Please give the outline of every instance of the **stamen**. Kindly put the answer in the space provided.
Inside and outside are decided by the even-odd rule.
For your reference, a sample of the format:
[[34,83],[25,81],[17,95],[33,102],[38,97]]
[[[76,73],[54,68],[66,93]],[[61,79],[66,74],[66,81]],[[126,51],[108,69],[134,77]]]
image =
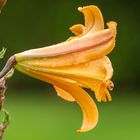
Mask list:
[[114,83],[110,80],[108,80],[104,82],[104,84],[110,92],[111,91],[112,91],[114,87]]

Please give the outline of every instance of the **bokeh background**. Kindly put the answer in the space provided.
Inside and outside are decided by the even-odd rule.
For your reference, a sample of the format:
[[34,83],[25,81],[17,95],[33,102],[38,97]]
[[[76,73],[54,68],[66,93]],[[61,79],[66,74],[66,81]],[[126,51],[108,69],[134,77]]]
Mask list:
[[139,0],[133,2],[129,0],[65,0],[54,1],[50,0],[13,0],[9,0],[6,6],[3,10],[0,16],[0,43],[1,49],[3,46],[8,49],[4,59],[0,61],[1,69],[9,57],[15,53],[34,48],[46,46],[66,40],[70,36],[72,35],[68,29],[72,25],[78,23],[84,23],[83,15],[77,11],[77,7],[89,5],[93,4],[98,6],[102,12],[106,23],[111,20],[118,22],[118,31],[116,47],[110,55],[110,58],[113,64],[114,72],[113,80],[115,84],[114,92],[112,92],[113,100],[111,103],[97,103],[100,115],[99,122],[96,128],[86,133],[78,135],[76,131],[80,126],[82,122],[82,112],[77,104],[67,102],[57,97],[55,92],[51,85],[31,78],[16,71],[13,77],[8,82],[8,89],[6,96],[5,108],[11,113],[11,122],[10,126],[6,131],[4,138],[6,140],[45,140],[49,139],[53,140],[58,139],[65,140],[63,139],[72,140],[90,140],[94,139],[99,140],[103,139],[108,140],[116,140],[120,139],[129,140],[136,140],[140,139],[140,81],[140,61],[139,55],[140,49],[140,42],[139,35],[140,31]]

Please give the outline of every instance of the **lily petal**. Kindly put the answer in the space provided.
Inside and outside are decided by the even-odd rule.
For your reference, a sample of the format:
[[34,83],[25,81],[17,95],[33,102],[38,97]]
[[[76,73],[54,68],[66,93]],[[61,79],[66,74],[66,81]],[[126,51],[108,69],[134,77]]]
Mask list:
[[90,5],[92,6],[80,7],[77,9],[84,14],[85,20],[85,30],[86,28],[85,34],[88,32],[96,32],[104,29],[104,23],[102,14],[99,8],[96,6]]
[[77,25],[74,25],[68,29],[72,30],[70,31],[73,33],[78,36],[78,35],[82,35],[80,34],[84,33],[85,28],[84,25],[80,24],[75,24]]
[[61,87],[54,86],[55,89],[57,93],[57,95],[66,100],[72,102],[76,100],[66,91],[60,88]]
[[[44,60],[46,58],[47,65],[49,65],[49,61],[55,61],[55,67],[58,66],[71,65],[77,63],[75,64],[80,63],[88,61],[92,59],[96,59],[105,55],[106,55],[113,49],[114,45],[114,41],[113,36],[110,30],[108,29],[105,30],[79,38],[76,38],[70,41],[62,43],[57,44],[50,47],[46,47],[42,48],[29,50],[18,54],[16,54],[16,57],[17,61],[23,61],[29,59],[39,59],[39,58]],[[58,64],[63,61],[63,65],[61,64],[62,65]],[[69,63],[66,62],[69,60]]]
[[112,33],[113,37],[115,38],[117,33],[116,29],[117,25],[117,23],[113,21],[111,21],[107,23],[107,25]]
[[28,75],[32,76],[33,77],[57,86],[66,91],[73,97],[80,106],[83,112],[83,122],[82,127],[76,132],[85,132],[90,130],[95,127],[98,121],[98,111],[96,105],[90,96],[81,88],[77,85],[76,84],[72,84],[68,82],[63,79],[56,76],[41,72],[31,69],[23,69],[22,67],[18,66],[17,65],[17,69]]
[[79,82],[79,86],[85,87],[89,88],[95,92],[96,99],[99,101],[101,100],[102,94],[100,94],[101,92],[99,91],[101,86],[104,81],[111,79],[113,72],[112,66],[110,61],[108,57],[106,56],[103,57],[99,59],[93,60],[95,61],[90,61],[86,63],[83,63],[78,65],[74,65],[67,67],[48,68],[46,68],[40,67],[34,63],[34,66],[30,65],[27,61],[27,63],[18,63],[18,65],[20,65],[22,67],[33,69],[38,71],[55,75],[65,78],[69,79],[70,80],[77,81],[78,84]]
[[[92,15],[97,18],[95,21],[99,21],[93,26],[93,31],[89,32],[85,35],[77,38],[71,39],[68,41],[47,47],[36,49],[34,49],[17,54],[16,53],[16,58],[17,62],[22,61],[29,59],[33,59],[34,63],[36,58],[38,62],[38,64],[43,63],[49,67],[57,67],[70,65],[82,63],[104,56],[111,52],[115,45],[116,28],[117,24],[114,22],[110,22],[108,23],[109,29],[102,30],[103,27],[102,22],[102,17],[100,12],[98,8],[94,6],[90,6],[88,7],[84,7],[80,10],[84,13],[85,17],[85,26],[89,26],[89,22],[93,21],[93,17],[91,21],[88,21],[88,17],[89,17],[87,13],[91,13],[92,10]],[[79,32],[79,28],[83,28],[83,26],[81,25],[75,25],[75,27],[73,27],[73,31],[76,32],[75,30],[78,28],[78,32]],[[94,32],[94,29],[99,30],[96,32]],[[95,11],[95,15],[93,14]],[[81,30],[82,33],[83,29],[82,29]]]
[[85,22],[85,26],[81,25],[83,24],[79,24],[73,25],[71,28],[70,26],[70,30],[76,35],[76,37],[82,36],[88,33],[92,33],[102,30],[104,30],[104,23],[102,14],[99,8],[96,6],[90,5],[92,6],[79,7],[78,10],[84,14]]

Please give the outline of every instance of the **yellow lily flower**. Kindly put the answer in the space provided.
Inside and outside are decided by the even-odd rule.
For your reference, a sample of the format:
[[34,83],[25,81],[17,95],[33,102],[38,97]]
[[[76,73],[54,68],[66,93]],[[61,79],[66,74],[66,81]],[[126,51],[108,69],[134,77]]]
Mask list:
[[24,52],[20,53],[14,55],[16,61],[15,68],[20,71],[30,76],[35,78],[49,83],[53,85],[58,95],[68,101],[76,101],[80,106],[83,112],[83,122],[82,127],[77,132],[84,132],[90,130],[95,127],[98,121],[98,111],[96,105],[93,100],[83,88],[88,88],[94,91],[96,99],[100,101],[112,100],[109,90],[112,90],[113,84],[110,79],[112,78],[113,72],[112,66],[110,61],[107,55],[111,52],[115,45],[116,29],[116,23],[112,21],[107,24],[108,28],[104,30],[104,22],[103,17],[98,7],[90,5],[92,6],[81,7],[77,9],[84,14],[85,20],[85,26],[81,24],[76,24],[69,29],[76,35],[69,38],[67,41],[47,47],[29,50]]

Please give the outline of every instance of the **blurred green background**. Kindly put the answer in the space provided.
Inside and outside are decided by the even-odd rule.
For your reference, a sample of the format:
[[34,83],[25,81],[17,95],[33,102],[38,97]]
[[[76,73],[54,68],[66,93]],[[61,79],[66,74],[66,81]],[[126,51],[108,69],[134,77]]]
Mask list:
[[110,55],[110,58],[113,64],[114,72],[113,80],[115,84],[114,92],[112,92],[113,100],[111,103],[97,103],[100,115],[99,122],[96,128],[89,132],[79,135],[75,132],[80,126],[82,122],[82,114],[78,105],[74,103],[70,103],[63,100],[56,96],[56,94],[51,85],[42,82],[31,78],[16,71],[13,77],[8,82],[8,89],[6,96],[5,108],[11,113],[11,122],[10,126],[6,131],[4,139],[7,140],[45,140],[49,139],[53,140],[58,139],[65,140],[63,139],[72,140],[99,140],[103,139],[114,140],[122,139],[127,140],[136,140],[140,139],[140,81],[140,61],[139,63],[140,42],[139,35],[140,31],[139,24],[140,26],[139,6],[140,4],[138,0],[134,2],[127,0],[61,0],[57,1],[45,0],[13,0],[9,0],[6,6],[3,10],[0,16],[0,47],[4,46],[8,49],[4,60],[0,60],[1,69],[8,58],[15,53],[34,48],[46,46],[66,40],[70,36],[72,35],[68,29],[72,25],[78,23],[84,23],[83,15],[77,11],[77,7],[89,5],[93,4],[98,6],[102,12],[106,23],[111,20],[118,22],[118,31],[116,47]]

